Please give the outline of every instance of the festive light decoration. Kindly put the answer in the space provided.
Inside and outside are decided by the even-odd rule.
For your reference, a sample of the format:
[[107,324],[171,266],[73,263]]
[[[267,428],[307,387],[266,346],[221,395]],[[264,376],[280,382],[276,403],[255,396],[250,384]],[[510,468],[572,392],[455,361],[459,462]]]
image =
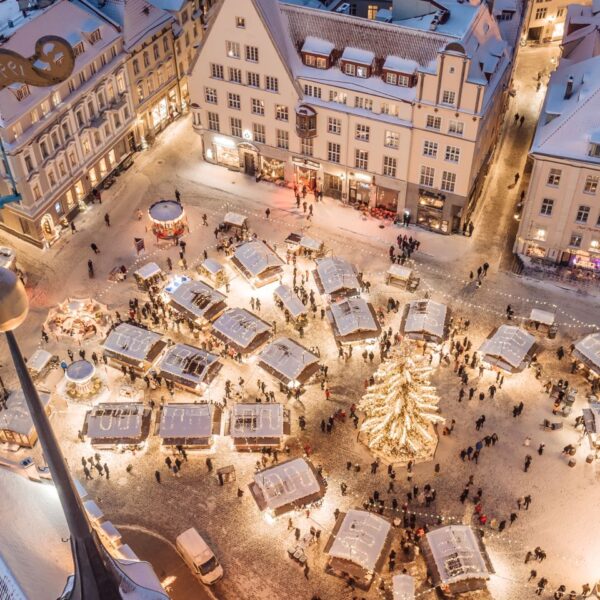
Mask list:
[[419,461],[431,459],[437,444],[437,434],[434,429],[434,424],[444,422],[444,418],[438,414],[438,397],[434,387],[430,385],[429,376],[432,369],[411,356],[409,345],[403,344],[391,356],[389,360],[384,361],[374,375],[374,384],[369,386],[358,407],[366,416],[360,431],[366,435],[366,443],[373,452],[392,462],[415,460]]

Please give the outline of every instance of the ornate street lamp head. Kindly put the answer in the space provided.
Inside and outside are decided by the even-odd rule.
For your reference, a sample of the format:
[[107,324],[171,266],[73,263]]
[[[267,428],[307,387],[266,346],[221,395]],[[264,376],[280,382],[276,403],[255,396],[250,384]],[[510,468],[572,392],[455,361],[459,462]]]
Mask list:
[[12,331],[21,325],[24,321],[28,313],[28,300],[26,292],[22,282],[13,271],[0,267],[0,332]]

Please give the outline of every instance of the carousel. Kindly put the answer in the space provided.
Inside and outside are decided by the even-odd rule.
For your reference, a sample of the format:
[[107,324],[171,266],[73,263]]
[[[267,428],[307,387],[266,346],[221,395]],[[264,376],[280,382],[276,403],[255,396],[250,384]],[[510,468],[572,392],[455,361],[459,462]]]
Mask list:
[[110,319],[107,306],[92,299],[68,299],[50,311],[44,327],[47,333],[61,339],[69,339],[80,343],[97,337],[104,338],[110,326]]
[[95,366],[90,362],[86,360],[78,360],[69,364],[65,372],[66,386],[66,393],[71,398],[86,398],[97,395],[100,391],[102,387],[102,382],[96,374]]
[[187,226],[187,222],[183,206],[178,202],[174,200],[160,200],[149,207],[148,212],[151,223],[151,230],[158,240],[178,238],[183,235]]

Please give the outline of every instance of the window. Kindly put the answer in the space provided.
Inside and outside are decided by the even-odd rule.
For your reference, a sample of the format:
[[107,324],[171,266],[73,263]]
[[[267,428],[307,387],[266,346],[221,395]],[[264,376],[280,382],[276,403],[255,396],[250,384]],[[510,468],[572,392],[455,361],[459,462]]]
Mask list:
[[256,64],[259,60],[259,52],[258,47],[252,46],[245,46],[245,56],[246,60],[252,62],[256,62]]
[[92,45],[98,41],[101,40],[101,34],[100,29],[95,29],[97,30],[92,31],[90,35],[89,36],[89,40]]
[[245,28],[246,24],[245,18],[241,17],[236,17],[235,19],[236,27],[239,28]]
[[289,133],[284,130],[277,129],[276,131],[277,143],[277,147],[284,149],[289,149]]
[[32,109],[30,113],[31,123],[34,124],[39,120],[39,115],[38,110],[34,108],[35,109]]
[[146,68],[149,67],[150,63],[149,54],[147,51],[144,51],[143,54],[143,61],[144,65]]
[[545,7],[541,7],[543,8],[537,8],[535,14],[535,18],[536,20],[543,19],[546,17],[547,13],[547,8]]
[[58,136],[56,132],[52,132],[51,137],[52,144],[54,151],[58,150],[60,146],[60,142]]
[[52,103],[54,107],[58,106],[59,105],[61,101],[61,97],[59,91],[54,91],[51,97]]
[[537,227],[534,229],[533,238],[537,241],[546,241],[547,236],[547,232],[545,228],[541,227]]
[[48,147],[46,142],[44,141],[43,140],[40,144],[40,148],[41,154],[43,158],[47,158],[49,155]]
[[38,184],[35,184],[32,189],[34,197],[35,200],[39,200],[42,196],[41,190]]
[[540,214],[546,216],[551,216],[553,211],[554,204],[554,200],[545,198],[546,199],[543,199],[540,211]]
[[22,100],[30,95],[30,89],[28,85],[24,84],[17,88],[17,89],[13,91],[18,101]]
[[450,120],[449,125],[448,133],[455,135],[459,135],[462,136],[463,134],[464,129],[464,125],[461,121],[456,121]]
[[254,114],[263,116],[264,114],[264,101],[259,99],[254,99],[254,97],[251,101],[251,112]]
[[393,148],[397,149],[399,146],[400,135],[396,132],[387,130],[385,132],[385,138],[384,145],[389,148]]
[[565,9],[563,8],[559,8],[557,11],[557,18],[560,18],[564,16],[564,13]]
[[304,63],[308,66],[314,67],[320,69],[328,69],[328,58],[305,53],[304,52],[303,59]]
[[231,135],[235,137],[242,137],[242,123],[241,119],[233,117],[231,117],[230,120],[231,131]]
[[304,86],[304,91],[305,95],[312,97],[318,98],[320,99],[322,95],[322,91],[320,87],[306,84]]
[[169,40],[166,36],[164,37],[163,38],[163,49],[165,53],[169,51]]
[[356,96],[358,97],[355,97],[355,107],[357,108],[364,109],[370,111],[372,111],[373,107],[373,103],[371,99],[360,97]]
[[364,150],[359,149],[355,149],[355,168],[363,170],[368,170],[368,152]]
[[215,88],[207,88],[209,87],[205,88],[205,101],[208,103],[213,104],[217,104],[218,102],[217,91]]
[[580,247],[582,242],[582,236],[576,233],[572,234],[569,242],[569,246],[574,247]]
[[228,94],[228,107],[232,109],[239,110],[241,109],[241,99],[239,94],[229,93]]
[[307,139],[303,138],[301,141],[301,154],[311,157],[313,156],[313,139],[311,138]]
[[334,90],[330,90],[329,95],[329,101],[332,102],[340,103],[345,105],[347,102],[347,94],[342,92],[339,92]]
[[424,144],[423,151],[423,155],[435,158],[437,157],[438,143],[436,142],[429,141],[425,141]]
[[254,87],[259,88],[260,86],[260,75],[256,73],[251,72],[247,72],[247,85],[251,87]]
[[597,158],[600,158],[600,144],[591,143],[590,145],[589,152],[588,151],[589,156]]
[[434,183],[434,177],[435,171],[433,167],[425,166],[421,166],[420,177],[420,185],[428,187],[433,187]]
[[73,47],[74,56],[76,57],[84,53],[84,46],[83,42],[77,42]]
[[335,163],[340,163],[341,155],[341,145],[333,142],[328,142],[328,161]]
[[286,123],[289,119],[289,111],[287,106],[281,105],[276,105],[276,111],[275,109],[276,115],[276,119],[282,121],[286,121]]
[[455,92],[449,91],[443,91],[442,98],[442,103],[445,104],[453,105],[455,102]]
[[397,159],[389,156],[384,156],[383,167],[383,175],[390,177],[396,177]]
[[328,127],[327,129],[328,133],[339,135],[341,134],[341,127],[342,127],[340,119],[331,117],[328,117]]
[[140,82],[137,86],[137,90],[138,96],[140,101],[144,99],[144,89],[142,83]]
[[208,128],[209,130],[219,132],[220,130],[219,117],[218,113],[210,112],[208,112]]
[[85,137],[82,141],[82,145],[83,153],[87,155],[91,152],[91,147],[89,138]]
[[120,94],[125,92],[125,81],[123,73],[119,73],[117,76],[117,88]]
[[230,66],[229,71],[229,79],[231,82],[241,84],[242,82],[242,73],[241,69],[235,68],[231,68]]
[[254,140],[258,143],[266,143],[265,128],[264,124],[253,124],[253,136]]
[[373,20],[376,18],[377,13],[379,9],[378,5],[368,5],[367,9],[367,13],[368,19]]
[[160,58],[160,51],[158,46],[159,45],[155,43],[153,46],[153,51],[154,59],[157,60]]
[[83,85],[86,81],[86,74],[84,70],[82,70],[79,74],[79,79],[80,85]]
[[584,192],[590,194],[595,194],[597,190],[600,177],[599,176],[589,175],[586,179],[584,188]]
[[33,162],[30,155],[28,154],[24,154],[23,158],[25,165],[26,170],[28,174],[32,173],[34,171],[34,167]]
[[580,205],[577,212],[576,218],[576,222],[579,223],[583,224],[587,223],[589,218],[590,212],[590,206]]
[[76,117],[77,121],[79,127],[82,127],[84,125],[84,121],[83,116],[81,111],[77,111],[76,113]]
[[278,78],[270,76],[266,76],[265,81],[265,86],[268,91],[277,92],[279,91],[278,82]]
[[454,192],[456,179],[456,174],[452,172],[443,171],[441,184],[441,188],[443,191]]
[[450,146],[446,146],[445,156],[445,160],[447,161],[456,163],[459,162],[460,153],[460,149],[458,147]]
[[547,182],[548,187],[549,186],[558,187],[560,183],[561,175],[561,170],[559,169],[551,168],[550,171]]
[[224,70],[222,65],[211,63],[210,65],[211,77],[217,79],[223,79],[224,77]]
[[240,50],[240,45],[238,42],[226,41],[226,52],[228,57],[238,59],[241,57]]
[[355,139],[368,142],[370,135],[370,127],[362,124],[357,124],[355,131]]
[[384,114],[393,116],[397,117],[398,115],[398,106],[395,104],[386,103],[382,103],[381,108],[381,114]]
[[361,65],[357,65],[353,63],[344,63],[343,70],[345,74],[361,78],[367,78],[369,75],[369,67]]
[[441,127],[441,117],[430,115],[428,115],[427,118],[426,122],[426,126],[427,128],[439,130]]

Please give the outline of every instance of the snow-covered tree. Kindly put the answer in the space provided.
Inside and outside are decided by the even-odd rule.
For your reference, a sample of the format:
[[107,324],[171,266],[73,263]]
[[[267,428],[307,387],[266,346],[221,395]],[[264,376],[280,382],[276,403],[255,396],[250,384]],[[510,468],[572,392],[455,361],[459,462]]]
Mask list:
[[412,358],[409,347],[403,345],[382,363],[374,375],[374,384],[369,387],[357,407],[365,413],[365,419],[360,430],[366,437],[365,443],[375,453],[391,461],[427,460],[433,456],[437,442],[437,436],[433,426],[437,423],[441,423],[445,420],[438,414],[439,409],[438,404],[439,398],[430,382],[431,367],[424,365],[421,358]]

